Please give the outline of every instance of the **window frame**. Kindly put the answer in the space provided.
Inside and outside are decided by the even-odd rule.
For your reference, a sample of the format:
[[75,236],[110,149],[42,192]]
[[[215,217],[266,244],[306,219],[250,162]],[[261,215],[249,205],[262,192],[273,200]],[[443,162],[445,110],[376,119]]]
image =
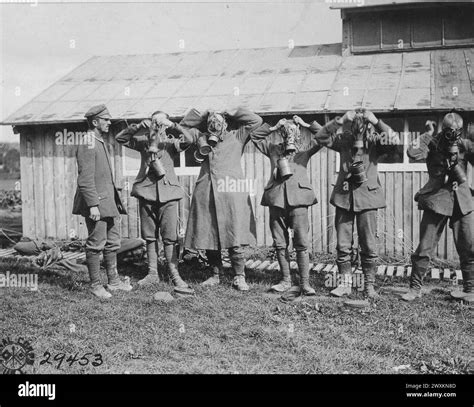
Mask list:
[[[364,16],[360,12],[348,14],[348,19],[350,38],[350,52],[355,55],[372,53],[377,52],[398,52],[417,51],[425,49],[441,49],[461,47],[470,47],[474,46],[474,38],[470,38],[453,40],[447,40],[445,34],[445,27],[447,19],[451,16],[441,15],[441,39],[440,43],[434,43],[439,40],[423,43],[417,43],[414,39],[414,27],[417,22],[417,14],[413,15],[407,10],[405,10],[409,21],[410,41],[405,43],[401,49],[395,46],[389,46],[383,42],[383,13],[374,13],[378,24],[378,45],[354,45],[354,19],[356,22]],[[399,13],[403,11],[399,10],[387,10],[387,12],[392,12]],[[437,12],[446,12],[445,8],[439,8]]]
[[[405,140],[405,136],[409,131],[408,119],[408,115],[404,114],[403,117],[404,124],[403,133],[403,163],[379,163],[377,167],[379,172],[426,172],[427,168],[426,163],[410,163],[407,153],[408,148],[408,144]],[[438,116],[437,120],[439,125],[440,120]]]
[[[196,176],[200,173],[201,166],[190,167],[185,165],[186,162],[185,157],[185,151],[182,151],[179,155],[179,159],[180,163],[179,167],[174,167],[177,176]],[[124,149],[129,148],[122,145],[122,173],[124,177],[128,177],[137,176],[139,169],[135,170],[130,170],[126,168],[126,164],[125,162],[127,157]]]

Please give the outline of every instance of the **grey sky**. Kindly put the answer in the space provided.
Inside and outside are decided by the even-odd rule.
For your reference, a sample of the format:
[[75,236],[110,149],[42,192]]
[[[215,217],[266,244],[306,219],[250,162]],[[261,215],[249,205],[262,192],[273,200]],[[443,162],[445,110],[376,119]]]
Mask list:
[[[142,2],[54,2],[44,3],[40,0],[36,6],[26,2],[35,0],[0,0],[0,73],[1,77],[0,96],[0,120],[4,119],[44,89],[93,55],[138,54],[237,48],[287,46],[290,39],[297,45],[341,42],[342,27],[339,10],[331,10],[325,1],[292,0],[268,1],[236,0],[232,1]],[[0,126],[0,141],[17,141],[11,130],[11,126]],[[184,40],[184,49],[179,48],[180,40]]]

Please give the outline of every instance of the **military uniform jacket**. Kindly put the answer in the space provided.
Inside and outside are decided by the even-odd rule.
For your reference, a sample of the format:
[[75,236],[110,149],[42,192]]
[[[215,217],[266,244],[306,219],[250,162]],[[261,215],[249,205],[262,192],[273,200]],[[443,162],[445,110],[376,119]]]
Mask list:
[[185,129],[176,124],[176,129],[183,137],[179,139],[175,138],[159,142],[157,156],[160,160],[166,172],[165,176],[158,178],[154,171],[150,171],[149,167],[151,160],[151,155],[148,151],[149,143],[149,130],[140,130],[136,133],[131,126],[117,134],[116,141],[141,153],[141,163],[139,171],[132,187],[131,196],[149,201],[163,203],[175,200],[181,200],[184,196],[184,192],[179,182],[174,169],[174,159],[177,155],[191,144],[191,137]]
[[[250,133],[262,124],[262,119],[257,115],[240,107],[231,119],[238,124],[238,129],[224,132],[223,140],[218,142],[202,164],[200,172],[195,184],[187,225],[185,241],[185,246],[191,248],[216,250],[245,245],[254,245],[256,241],[256,227],[249,192],[246,187],[248,181],[244,178],[241,166],[241,158],[245,146],[249,139]],[[200,137],[208,136],[194,127],[191,131],[195,144]]]
[[318,123],[314,121],[309,128],[301,127],[301,141],[295,154],[287,156],[291,170],[293,175],[286,180],[282,180],[280,177],[276,176],[278,167],[277,160],[282,157],[282,153],[284,149],[284,138],[278,130],[271,132],[270,127],[266,122],[251,134],[251,138],[257,148],[270,159],[271,165],[271,177],[264,189],[261,205],[266,206],[274,206],[285,208],[285,201],[290,207],[307,206],[311,206],[318,202],[307,175],[307,165],[312,156],[322,148],[313,137],[321,127]]
[[[427,209],[442,215],[449,216],[453,215],[454,203],[456,198],[463,216],[474,210],[473,189],[469,187],[469,181],[458,185],[451,181],[445,184],[446,168],[444,164],[445,156],[440,141],[440,135],[431,135],[428,133],[424,133],[409,146],[407,153],[409,157],[417,161],[426,159],[429,176],[428,182],[415,194],[415,199],[418,203],[419,209],[423,210]],[[467,164],[468,162],[474,165],[474,142],[467,139],[460,139],[458,143],[459,152],[458,157],[458,163],[466,173]]]
[[383,188],[378,177],[377,163],[380,157],[390,152],[395,146],[383,145],[383,141],[393,133],[390,127],[380,120],[375,127],[378,132],[367,137],[367,145],[360,158],[364,165],[368,181],[358,186],[353,184],[347,179],[349,174],[349,167],[353,161],[352,150],[354,142],[354,137],[350,128],[350,123],[344,123],[341,134],[335,132],[341,127],[334,119],[325,125],[316,135],[318,143],[336,151],[340,153],[340,165],[338,177],[330,199],[330,203],[335,206],[347,210],[352,210],[355,212],[371,209],[383,208],[386,206]]
[[76,152],[78,171],[77,188],[74,199],[73,206],[73,214],[77,214],[86,217],[90,215],[89,207],[98,206],[100,212],[101,218],[110,217],[114,217],[127,213],[123,206],[113,180],[112,167],[110,162],[110,158],[106,149],[105,142],[93,132],[89,132],[88,135],[94,138],[94,143],[79,145]]

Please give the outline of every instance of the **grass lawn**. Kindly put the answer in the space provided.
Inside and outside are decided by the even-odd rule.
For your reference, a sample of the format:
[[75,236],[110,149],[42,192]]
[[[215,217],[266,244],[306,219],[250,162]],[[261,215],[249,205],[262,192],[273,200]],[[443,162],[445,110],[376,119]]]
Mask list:
[[[182,264],[182,276],[196,288],[196,296],[177,299],[167,304],[154,302],[153,293],[157,291],[172,291],[167,279],[154,288],[116,294],[107,302],[96,300],[88,291],[88,278],[85,273],[73,276],[65,272],[40,272],[39,290],[33,293],[24,288],[0,288],[0,339],[23,337],[31,341],[36,355],[34,365],[25,371],[33,373],[334,373],[465,373],[472,372],[473,331],[473,308],[449,300],[451,285],[439,283],[427,286],[431,291],[417,302],[409,304],[400,301],[395,294],[385,294],[368,310],[347,309],[339,299],[329,297],[322,274],[312,274],[311,284],[317,289],[317,297],[307,297],[302,301],[286,305],[265,291],[279,278],[275,272],[248,273],[251,292],[239,293],[230,287],[231,279],[228,275],[219,287],[205,290],[198,285],[208,274],[204,270]],[[53,358],[57,353],[82,356],[86,352],[102,354],[103,364],[99,366],[62,363],[59,370]],[[130,265],[120,273],[130,276],[132,284],[144,275],[145,267]],[[31,272],[29,268],[14,266],[4,261],[0,266],[0,271]],[[47,350],[51,355],[52,365],[39,363]],[[377,279],[377,287],[393,284],[388,280]],[[407,280],[397,280],[398,285],[407,286]],[[71,333],[71,324],[76,327]],[[402,365],[410,365],[397,370]]]

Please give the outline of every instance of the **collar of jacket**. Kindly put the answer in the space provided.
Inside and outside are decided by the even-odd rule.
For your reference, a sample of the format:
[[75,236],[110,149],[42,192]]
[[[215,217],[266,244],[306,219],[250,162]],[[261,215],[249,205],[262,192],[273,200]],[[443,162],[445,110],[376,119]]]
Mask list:
[[97,140],[103,143],[105,143],[103,139],[104,138],[100,138],[96,135],[98,134],[93,130],[88,130],[88,133],[92,135],[92,137],[93,137]]

